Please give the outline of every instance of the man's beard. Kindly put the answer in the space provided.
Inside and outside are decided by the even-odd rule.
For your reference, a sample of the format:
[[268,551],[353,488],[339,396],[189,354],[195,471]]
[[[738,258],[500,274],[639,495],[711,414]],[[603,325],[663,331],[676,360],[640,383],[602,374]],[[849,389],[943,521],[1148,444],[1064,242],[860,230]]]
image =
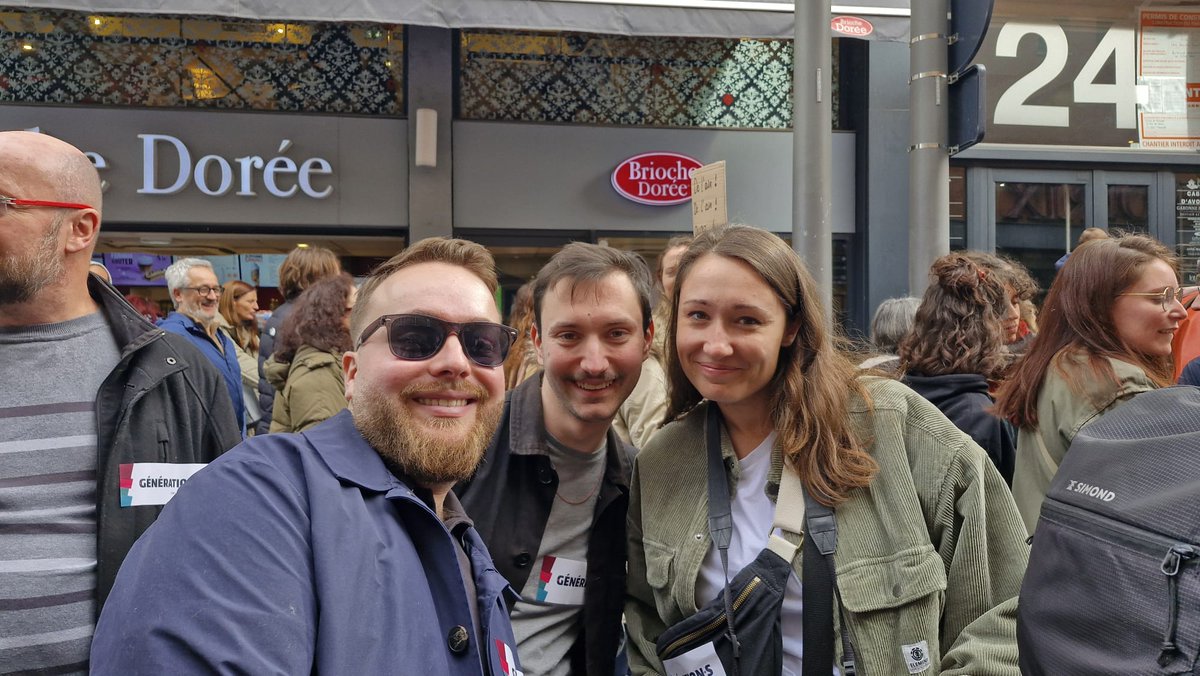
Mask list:
[[37,248],[29,254],[15,257],[0,257],[0,306],[30,302],[46,287],[62,278],[65,272],[65,262],[58,249],[58,234],[65,217],[59,216],[39,243]]
[[[350,406],[356,428],[389,465],[395,466],[419,485],[427,487],[438,484],[455,483],[468,479],[473,475],[502,415],[502,400],[493,401],[485,389],[467,382],[446,383],[437,385],[411,385],[398,394],[386,394],[360,381]],[[442,392],[448,390],[469,393],[476,401],[475,419],[473,425],[460,418],[425,418],[419,422],[403,402],[424,392]]]
[[209,316],[204,313],[200,302],[184,304],[179,309],[180,312],[193,320],[206,330],[212,330],[216,320],[216,314]]

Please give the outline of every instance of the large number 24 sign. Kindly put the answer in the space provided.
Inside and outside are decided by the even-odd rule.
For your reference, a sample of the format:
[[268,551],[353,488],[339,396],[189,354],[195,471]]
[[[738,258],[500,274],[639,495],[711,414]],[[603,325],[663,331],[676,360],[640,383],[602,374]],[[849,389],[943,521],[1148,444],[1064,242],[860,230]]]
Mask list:
[[[1047,127],[1069,127],[1071,123],[1071,106],[1030,103],[1031,99],[1043,98],[1054,81],[1067,74],[1070,51],[1067,32],[1060,26],[1055,24],[1010,22],[999,28],[995,43],[995,58],[1018,57],[1023,38],[1031,35],[1039,37],[1045,47],[1044,56],[1036,67],[1021,76],[1001,93],[995,105],[993,124]],[[1076,103],[1107,104],[1114,106],[1115,127],[1125,129],[1136,129],[1136,37],[1133,27],[1114,26],[1109,28],[1080,69],[1073,76],[1071,102]],[[1115,64],[1115,77],[1109,82],[1098,82],[1101,71],[1111,61]],[[1026,49],[1035,46],[1025,40]]]

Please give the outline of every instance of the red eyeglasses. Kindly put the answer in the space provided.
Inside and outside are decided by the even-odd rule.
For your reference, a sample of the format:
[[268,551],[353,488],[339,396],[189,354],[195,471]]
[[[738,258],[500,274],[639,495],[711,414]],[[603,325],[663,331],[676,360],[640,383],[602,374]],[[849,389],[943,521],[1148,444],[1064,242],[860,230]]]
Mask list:
[[0,195],[0,216],[4,216],[9,208],[21,208],[40,207],[55,208],[78,209],[95,209],[91,205],[76,203],[40,200],[21,199]]

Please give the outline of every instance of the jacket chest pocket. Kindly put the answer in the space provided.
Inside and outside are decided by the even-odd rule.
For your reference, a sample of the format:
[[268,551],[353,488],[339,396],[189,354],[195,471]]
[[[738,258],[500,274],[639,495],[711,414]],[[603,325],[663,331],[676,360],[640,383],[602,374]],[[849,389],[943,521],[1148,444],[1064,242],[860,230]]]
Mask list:
[[860,667],[859,673],[871,676],[890,674],[938,674],[941,656],[939,627],[945,600],[946,576],[942,561],[930,544],[883,557],[856,561],[838,571],[838,586],[851,630],[851,636]]

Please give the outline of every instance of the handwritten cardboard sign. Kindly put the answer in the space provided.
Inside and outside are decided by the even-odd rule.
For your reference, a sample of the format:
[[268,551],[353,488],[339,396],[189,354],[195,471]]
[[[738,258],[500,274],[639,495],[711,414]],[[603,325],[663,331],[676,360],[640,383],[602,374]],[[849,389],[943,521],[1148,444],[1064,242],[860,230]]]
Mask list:
[[692,173],[692,198],[693,233],[697,235],[712,228],[728,224],[726,193],[725,161],[719,161],[701,167]]

